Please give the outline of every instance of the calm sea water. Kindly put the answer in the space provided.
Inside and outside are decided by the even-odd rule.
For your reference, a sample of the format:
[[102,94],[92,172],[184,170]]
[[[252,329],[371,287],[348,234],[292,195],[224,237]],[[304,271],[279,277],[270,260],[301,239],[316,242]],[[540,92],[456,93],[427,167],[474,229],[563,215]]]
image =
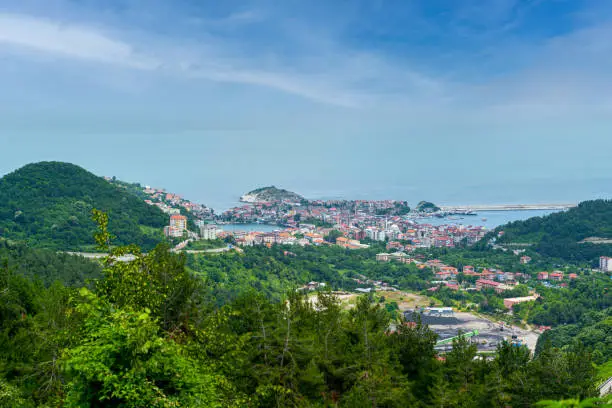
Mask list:
[[279,230],[283,228],[275,225],[259,224],[223,224],[218,226],[225,231],[232,232],[239,231],[250,232],[254,231],[261,232],[271,232],[275,230]]
[[489,229],[493,229],[500,225],[502,225],[512,221],[523,220],[534,217],[539,217],[548,215],[557,211],[545,210],[521,210],[519,211],[480,211],[474,216],[452,217],[448,218],[437,218],[435,217],[423,219],[417,219],[416,221],[421,224],[428,224],[437,225],[450,224],[479,226],[483,226]]
[[[498,226],[512,221],[523,220],[533,217],[544,216],[556,212],[548,210],[523,210],[519,211],[479,211],[476,216],[471,216],[444,218],[439,218],[433,217],[429,218],[417,219],[416,221],[421,224],[441,225],[446,224],[452,224],[470,226],[483,226],[489,229],[493,229]],[[233,232],[238,231],[253,232],[251,231],[266,232],[271,232],[282,228],[274,225],[258,224],[227,224],[220,226],[223,230]]]

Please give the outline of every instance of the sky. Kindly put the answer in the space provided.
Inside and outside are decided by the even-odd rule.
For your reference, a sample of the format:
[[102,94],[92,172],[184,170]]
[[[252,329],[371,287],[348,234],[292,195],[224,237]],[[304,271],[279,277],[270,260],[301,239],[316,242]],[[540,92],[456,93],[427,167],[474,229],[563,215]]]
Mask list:
[[242,193],[257,187],[274,184],[313,198],[376,198],[405,199],[412,203],[425,199],[447,204],[563,202],[610,196],[612,177],[612,4],[609,0],[243,0],[0,0],[0,174],[6,174],[30,162],[53,160],[73,162],[97,174],[164,188],[220,210],[231,205]]

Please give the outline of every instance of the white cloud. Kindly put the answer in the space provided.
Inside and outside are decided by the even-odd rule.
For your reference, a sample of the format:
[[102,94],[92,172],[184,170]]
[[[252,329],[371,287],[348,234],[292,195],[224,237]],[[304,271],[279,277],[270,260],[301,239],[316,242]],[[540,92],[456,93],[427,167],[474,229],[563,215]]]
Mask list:
[[[96,28],[22,15],[0,13],[0,44],[73,59],[114,65],[137,70],[159,71],[171,75],[178,75],[195,79],[250,85],[273,89],[323,103],[346,107],[352,107],[371,104],[378,98],[399,91],[424,94],[439,88],[439,84],[423,75],[403,68],[398,69],[371,54],[363,53],[354,54],[326,39],[330,43],[323,49],[305,49],[300,53],[297,61],[289,59],[284,55],[264,53],[260,55],[256,48],[246,51],[243,44],[210,34],[197,44],[182,44],[181,40],[157,38],[147,35],[138,44],[118,39]],[[254,11],[240,14],[234,14],[222,21],[252,21],[262,16]]]
[[0,44],[4,43],[12,46],[23,47],[32,50],[85,60],[122,65],[133,68],[142,69],[154,69],[158,64],[155,60],[136,54],[133,48],[128,44],[111,38],[90,28],[83,27],[24,16],[7,14],[0,14]]

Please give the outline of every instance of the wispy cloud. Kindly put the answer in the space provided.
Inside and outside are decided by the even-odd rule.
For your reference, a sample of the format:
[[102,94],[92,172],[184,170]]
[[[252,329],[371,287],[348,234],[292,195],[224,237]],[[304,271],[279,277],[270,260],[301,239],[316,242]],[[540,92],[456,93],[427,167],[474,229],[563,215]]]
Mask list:
[[133,47],[126,43],[112,38],[92,29],[75,25],[63,24],[47,20],[18,15],[0,14],[0,44],[25,48],[31,50],[84,60],[88,60],[120,65],[138,69],[154,69],[159,63],[153,59],[136,53]]
[[[408,69],[394,67],[373,54],[352,51],[330,43],[328,39],[316,41],[314,32],[308,46],[312,48],[312,43],[325,43],[325,49],[304,49],[304,55],[297,56],[297,60],[278,54],[257,55],[257,50],[250,50],[245,54],[245,46],[207,32],[202,43],[196,45],[193,41],[187,44],[175,39],[170,43],[147,36],[146,41],[130,42],[97,27],[55,21],[18,14],[0,14],[0,45],[74,59],[114,65],[136,70],[157,71],[164,74],[179,75],[194,79],[251,85],[273,89],[319,102],[346,107],[355,107],[372,103],[376,97],[392,91],[403,90],[407,92],[423,94],[440,87],[433,79]],[[263,17],[260,12],[250,11],[233,14],[202,25],[219,27],[244,22],[253,22]]]

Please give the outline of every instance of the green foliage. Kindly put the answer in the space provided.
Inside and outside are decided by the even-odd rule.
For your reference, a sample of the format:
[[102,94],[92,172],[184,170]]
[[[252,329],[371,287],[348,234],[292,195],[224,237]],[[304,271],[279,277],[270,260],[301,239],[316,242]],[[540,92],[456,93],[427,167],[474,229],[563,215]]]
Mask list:
[[428,213],[436,212],[442,210],[438,206],[431,202],[424,201],[420,201],[417,205],[414,210],[417,212],[421,212]]
[[[476,358],[476,347],[464,338],[457,339],[442,360],[434,348],[437,336],[417,319],[416,325],[399,321],[395,330],[389,325],[395,317],[373,296],[360,296],[352,309],[344,309],[332,292],[319,292],[312,298],[292,289],[276,300],[264,292],[243,287],[232,296],[218,288],[234,274],[240,275],[236,283],[256,282],[258,273],[286,283],[313,276],[327,277],[366,272],[371,254],[359,255],[336,247],[296,249],[301,257],[285,256],[282,248],[246,250],[244,254],[197,257],[206,281],[189,272],[184,258],[161,245],[144,255],[137,246],[113,246],[105,213],[93,212],[99,227],[95,242],[108,253],[101,278],[91,288],[71,289],[56,283],[48,288],[13,272],[6,261],[0,269],[0,406],[115,407],[325,407],[529,407],[542,400],[577,399],[584,407],[595,401],[597,379],[590,350],[579,345],[559,349],[546,343],[533,360],[526,349],[503,343],[490,361]],[[402,281],[403,273],[418,273],[409,266],[385,264],[372,273]],[[204,301],[211,295],[226,294],[222,307]],[[136,260],[122,263],[117,258],[130,252]],[[266,287],[269,291],[282,289],[282,285]],[[213,279],[215,274],[226,274],[222,279]]]
[[57,281],[69,286],[81,286],[86,284],[87,280],[99,277],[101,269],[98,264],[81,257],[60,253],[45,249],[37,249],[31,248],[21,243],[13,242],[0,239],[0,260],[6,261],[7,266],[9,267],[13,274],[26,276],[32,279],[39,280],[46,286],[50,286],[53,282]]
[[608,243],[597,244],[593,243],[581,243],[584,239],[589,238],[612,239],[612,200],[595,200],[582,202],[576,207],[564,212],[555,213],[542,217],[535,217],[522,221],[516,221],[496,228],[488,237],[496,236],[499,231],[504,231],[503,236],[497,240],[501,243],[511,243],[516,242],[533,244],[536,251],[541,254],[549,257],[577,263],[588,262],[595,266],[598,257],[603,255],[612,256],[612,245]]
[[[167,217],[157,208],[146,204],[142,200],[75,165],[57,162],[43,162],[28,165],[0,179],[0,234],[10,239],[27,241],[29,246],[68,250],[90,249],[93,245],[92,237],[96,225],[90,220],[90,213],[93,208],[101,209],[111,215],[110,230],[116,235],[118,244],[136,243],[146,248],[151,248],[163,239],[161,229],[167,222]],[[156,228],[157,233],[152,235],[140,229],[140,225]]]
[[252,195],[256,196],[259,201],[267,202],[288,200],[291,201],[300,202],[304,200],[304,198],[298,194],[284,189],[280,189],[274,186],[267,187],[258,188],[247,193],[247,195]]
[[183,346],[166,336],[147,308],[138,311],[116,308],[112,304],[84,289],[80,294],[82,299],[75,311],[83,315],[82,338],[76,346],[64,351],[64,370],[67,377],[65,407],[99,406],[110,407],[165,407],[194,406],[221,407],[216,391],[218,379],[210,370],[186,353]]

